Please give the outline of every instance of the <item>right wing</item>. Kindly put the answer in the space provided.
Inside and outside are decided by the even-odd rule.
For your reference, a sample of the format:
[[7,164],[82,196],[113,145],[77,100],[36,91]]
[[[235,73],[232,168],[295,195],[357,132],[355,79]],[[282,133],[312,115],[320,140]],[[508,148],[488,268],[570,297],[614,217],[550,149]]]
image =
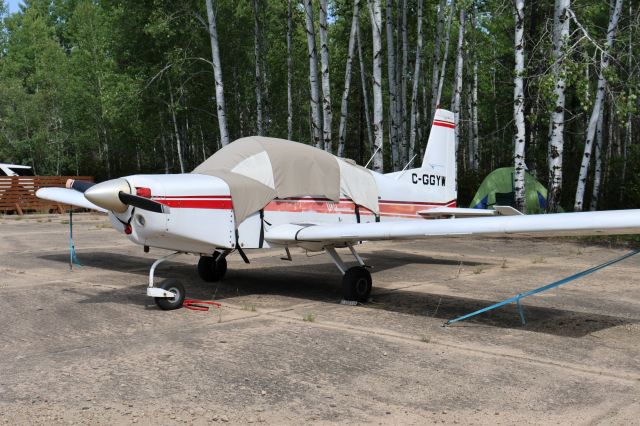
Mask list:
[[362,223],[310,224],[285,224],[272,227],[265,233],[265,240],[275,244],[319,243],[323,245],[346,243],[359,241],[415,239],[423,239],[432,237],[481,235],[500,237],[525,236],[541,237],[558,236],[640,234],[640,210],[603,211],[538,215],[521,215],[427,220],[422,219],[387,222]]
[[56,202],[73,205],[79,207],[90,209],[106,213],[106,210],[92,203],[85,198],[84,194],[73,189],[54,187],[42,188],[36,191],[36,196],[40,198]]

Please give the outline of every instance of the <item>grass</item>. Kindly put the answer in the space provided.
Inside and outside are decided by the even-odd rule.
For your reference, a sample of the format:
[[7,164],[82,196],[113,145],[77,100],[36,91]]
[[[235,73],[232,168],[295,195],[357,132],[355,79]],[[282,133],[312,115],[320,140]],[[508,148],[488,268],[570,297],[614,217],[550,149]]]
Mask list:
[[256,312],[256,306],[252,304],[243,303],[241,309],[244,311]]
[[426,343],[430,343],[430,338],[426,336],[422,336],[420,339],[421,342]]
[[482,266],[476,266],[478,267],[474,268],[473,273],[477,275],[482,273],[484,269]]
[[534,258],[532,261],[533,264],[546,263],[546,261],[544,257],[541,256]]
[[506,269],[507,267],[507,260],[508,259],[504,258],[503,259],[501,266],[502,269]]
[[315,322],[316,316],[314,314],[310,313],[303,317],[303,321],[308,322]]

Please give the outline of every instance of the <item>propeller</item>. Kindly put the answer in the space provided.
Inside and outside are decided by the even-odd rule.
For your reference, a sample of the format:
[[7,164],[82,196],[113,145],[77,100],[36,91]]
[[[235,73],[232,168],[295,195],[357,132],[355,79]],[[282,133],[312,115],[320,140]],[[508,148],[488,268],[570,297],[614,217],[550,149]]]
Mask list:
[[132,190],[127,180],[123,178],[119,178],[92,185],[84,190],[84,197],[96,205],[117,213],[125,213],[130,205],[131,206],[152,212],[168,214],[170,211],[169,207],[146,197],[132,194]]

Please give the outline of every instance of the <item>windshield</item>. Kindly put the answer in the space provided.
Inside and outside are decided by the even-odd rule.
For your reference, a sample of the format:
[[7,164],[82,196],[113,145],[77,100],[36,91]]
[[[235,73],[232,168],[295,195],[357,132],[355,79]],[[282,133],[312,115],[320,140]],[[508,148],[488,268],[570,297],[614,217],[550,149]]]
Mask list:
[[31,168],[11,168],[11,170],[17,174],[19,176],[34,176]]

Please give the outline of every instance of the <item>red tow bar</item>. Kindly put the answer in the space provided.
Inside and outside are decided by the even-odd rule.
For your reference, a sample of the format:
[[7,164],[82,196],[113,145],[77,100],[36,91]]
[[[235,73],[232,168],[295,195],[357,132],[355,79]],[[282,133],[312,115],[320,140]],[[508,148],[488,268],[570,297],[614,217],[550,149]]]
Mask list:
[[214,306],[217,308],[221,308],[221,304],[217,302],[211,301],[207,301],[195,299],[185,299],[183,302],[183,307],[187,309],[199,311],[208,311],[210,308],[210,306]]

